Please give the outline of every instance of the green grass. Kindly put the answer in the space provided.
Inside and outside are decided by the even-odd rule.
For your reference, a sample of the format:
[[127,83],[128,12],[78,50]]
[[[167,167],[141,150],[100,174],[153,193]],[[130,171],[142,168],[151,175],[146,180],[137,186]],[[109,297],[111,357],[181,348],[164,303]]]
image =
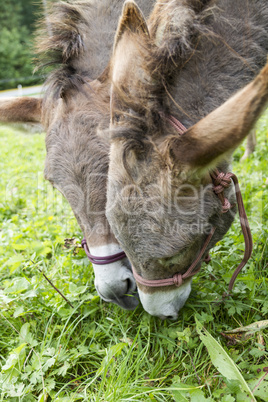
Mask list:
[[[0,194],[0,309],[0,401],[16,402],[47,401],[97,401],[101,402],[136,401],[190,401],[194,402],[213,401],[230,402],[251,400],[243,390],[244,382],[252,390],[257,401],[267,401],[268,390],[267,357],[267,329],[251,331],[249,336],[226,337],[225,331],[267,319],[268,307],[267,292],[268,282],[266,276],[268,260],[267,231],[268,204],[267,195],[267,139],[268,113],[258,123],[258,144],[256,152],[247,161],[239,162],[244,147],[239,148],[235,154],[233,171],[238,175],[254,239],[254,250],[252,258],[237,280],[232,297],[220,303],[222,294],[226,291],[231,275],[243,256],[243,239],[237,219],[226,236],[213,250],[211,264],[204,266],[194,281],[191,296],[175,322],[160,320],[150,316],[140,306],[133,312],[125,311],[114,305],[102,302],[95,291],[92,269],[82,250],[74,246],[64,248],[64,238],[81,238],[81,232],[66,201],[43,178],[45,151],[43,134],[27,135],[22,131],[9,126],[0,126],[1,173]],[[71,303],[73,308],[47,283],[42,271]],[[217,362],[214,355],[224,356],[222,348],[228,353],[228,362],[223,358]],[[239,377],[234,376],[238,367]]]

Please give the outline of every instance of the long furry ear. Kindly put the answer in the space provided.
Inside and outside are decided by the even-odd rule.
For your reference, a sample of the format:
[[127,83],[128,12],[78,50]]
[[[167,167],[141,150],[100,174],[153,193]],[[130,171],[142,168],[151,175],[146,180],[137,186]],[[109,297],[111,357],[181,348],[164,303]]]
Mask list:
[[116,48],[119,41],[125,33],[129,33],[149,35],[148,28],[144,17],[141,11],[135,2],[130,0],[125,2],[123,7],[122,14],[120,19],[115,37],[114,46],[114,52]]
[[122,13],[117,30],[114,43],[113,54],[110,65],[110,74],[112,82],[111,97],[111,117],[113,122],[113,114],[116,109],[120,113],[123,109],[128,110],[131,108],[130,104],[138,104],[138,99],[142,99],[144,95],[144,83],[150,79],[147,72],[145,59],[148,55],[149,32],[146,22],[142,13],[134,1],[125,1]]
[[119,82],[122,86],[122,80],[129,81],[129,76],[131,73],[135,76],[139,68],[141,68],[144,63],[143,58],[143,52],[146,47],[146,42],[149,35],[146,22],[142,13],[134,1],[126,1],[124,4],[122,14],[120,19],[115,37],[112,61],[112,77],[114,83]]
[[268,101],[268,62],[266,65],[255,79],[243,89],[241,90],[222,105],[192,127],[183,135],[179,137],[174,137],[170,140],[169,147],[169,151],[177,163],[184,164],[194,168],[201,168],[214,166],[234,150],[249,133],[264,109],[267,105]]
[[200,33],[200,14],[206,6],[208,0],[189,0],[185,1],[179,0],[158,0],[155,5],[154,9],[148,21],[151,38],[155,45],[154,53],[152,59],[153,67],[152,69],[158,73],[160,77],[165,77],[167,83],[191,57],[195,50]]
[[41,123],[41,119],[42,99],[33,98],[27,97],[22,97],[20,98],[8,98],[0,100],[0,121],[4,122],[17,123]]

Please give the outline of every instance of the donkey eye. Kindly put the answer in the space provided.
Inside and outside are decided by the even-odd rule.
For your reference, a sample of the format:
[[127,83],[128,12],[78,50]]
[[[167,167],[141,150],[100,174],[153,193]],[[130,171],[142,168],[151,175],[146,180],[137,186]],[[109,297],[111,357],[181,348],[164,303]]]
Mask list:
[[121,115],[116,113],[113,115],[113,121],[115,122],[119,122],[121,117]]

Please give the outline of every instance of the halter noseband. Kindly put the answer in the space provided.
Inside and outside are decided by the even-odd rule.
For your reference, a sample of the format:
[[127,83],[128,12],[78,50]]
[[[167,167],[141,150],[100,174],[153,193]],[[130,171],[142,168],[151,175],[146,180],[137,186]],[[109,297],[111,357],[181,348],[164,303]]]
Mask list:
[[86,240],[84,237],[81,243],[81,244],[84,249],[89,260],[93,263],[97,265],[104,265],[112,263],[120,260],[127,257],[124,251],[108,256],[101,257],[93,256],[89,251]]

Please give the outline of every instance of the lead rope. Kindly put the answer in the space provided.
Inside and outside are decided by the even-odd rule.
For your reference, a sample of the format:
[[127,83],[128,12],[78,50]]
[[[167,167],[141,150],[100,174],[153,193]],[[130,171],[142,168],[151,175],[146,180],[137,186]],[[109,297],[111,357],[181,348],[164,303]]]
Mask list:
[[238,206],[240,223],[245,243],[245,248],[244,255],[243,259],[233,274],[228,287],[229,292],[231,292],[235,281],[238,275],[250,258],[252,253],[253,248],[253,244],[251,232],[248,220],[244,206],[242,197],[239,185],[237,176],[234,174],[232,174],[232,179],[235,185],[236,193],[237,204]]
[[252,236],[251,233],[248,220],[244,206],[240,188],[237,176],[233,173],[224,173],[216,170],[211,173],[211,177],[213,181],[214,185],[214,192],[217,194],[221,201],[223,206],[223,213],[227,212],[231,208],[233,207],[228,200],[224,197],[223,192],[231,183],[231,179],[234,183],[235,187],[235,191],[238,209],[241,229],[243,234],[245,244],[245,248],[244,255],[243,259],[236,269],[232,276],[228,287],[228,291],[231,292],[233,288],[234,283],[238,275],[247,262],[251,256],[253,248]]
[[[252,237],[250,228],[244,205],[242,196],[237,176],[233,172],[223,173],[216,169],[211,173],[211,177],[214,185],[213,190],[217,195],[222,203],[222,212],[225,213],[229,211],[234,205],[231,205],[228,199],[224,195],[224,190],[230,186],[232,180],[235,186],[235,191],[238,209],[241,228],[243,235],[245,244],[245,248],[244,255],[243,259],[234,272],[229,283],[228,290],[230,294],[232,290],[236,279],[236,278],[250,258],[252,253],[253,247]],[[185,126],[171,114],[165,117],[170,123],[177,131],[182,136],[187,130]],[[209,262],[210,258],[209,255],[205,258],[205,262]]]
[[248,220],[245,209],[237,176],[231,172],[225,173],[214,170],[211,174],[211,176],[214,186],[213,190],[218,196],[222,203],[222,212],[225,213],[235,205],[231,205],[228,199],[224,195],[224,190],[230,186],[232,180],[235,186],[235,191],[238,209],[241,229],[243,234],[245,244],[245,248],[244,255],[243,259],[234,272],[229,283],[228,289],[229,293],[232,291],[234,283],[238,275],[247,262],[251,256],[253,248],[252,236],[251,233]]

